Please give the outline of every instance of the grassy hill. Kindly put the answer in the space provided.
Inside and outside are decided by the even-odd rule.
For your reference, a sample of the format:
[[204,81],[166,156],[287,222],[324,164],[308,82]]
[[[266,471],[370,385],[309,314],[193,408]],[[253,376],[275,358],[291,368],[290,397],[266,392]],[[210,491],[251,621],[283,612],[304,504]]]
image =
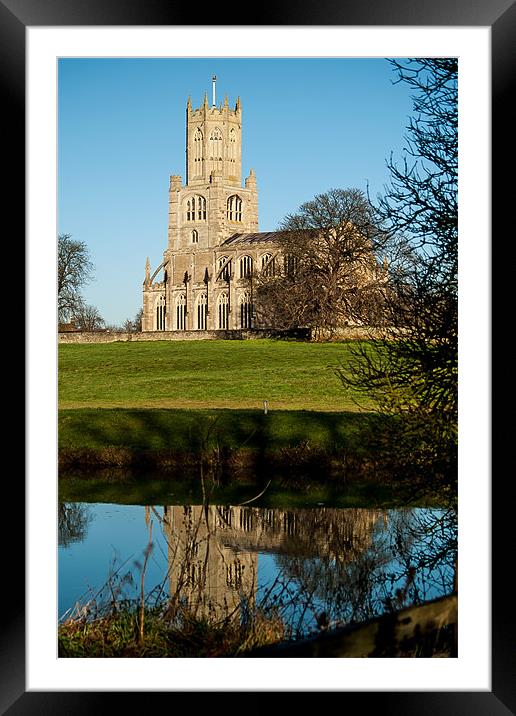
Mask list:
[[[248,465],[257,470],[274,466],[283,471],[301,464],[312,472],[328,471],[333,463],[355,473],[377,453],[376,437],[382,433],[381,416],[357,404],[355,396],[345,391],[336,371],[350,365],[350,343],[305,343],[265,340],[246,341],[173,341],[70,345],[59,346],[59,418],[58,427],[60,464],[64,469],[76,466],[122,466],[143,469],[189,468],[208,455],[219,464]],[[264,414],[264,399],[268,400],[268,414]]]
[[345,391],[336,373],[337,368],[346,369],[351,358],[349,343],[303,343],[267,340],[245,341],[182,341],[138,342],[59,346],[59,408],[196,408],[263,409],[263,400],[269,400],[269,410],[357,411],[356,396]]

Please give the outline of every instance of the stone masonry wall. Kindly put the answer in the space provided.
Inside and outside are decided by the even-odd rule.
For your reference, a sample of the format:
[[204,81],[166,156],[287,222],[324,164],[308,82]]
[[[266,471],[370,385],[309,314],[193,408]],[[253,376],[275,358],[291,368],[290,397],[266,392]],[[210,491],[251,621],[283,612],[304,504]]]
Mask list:
[[148,331],[140,333],[134,333],[118,331],[80,332],[66,332],[58,333],[58,343],[105,343],[121,341],[156,341],[165,340],[169,341],[192,340],[246,340],[264,338],[287,338],[301,340],[310,340],[310,334],[308,330],[302,329],[295,331],[278,331],[266,329],[256,330],[220,330],[202,331],[198,330],[186,331]]
[[[87,343],[101,343],[137,341],[163,341],[206,340],[248,340],[268,338],[310,341],[312,337],[309,329],[301,329],[286,331],[270,329],[255,329],[251,330],[214,330],[202,331],[198,330],[182,331],[150,331],[139,333],[116,331],[80,332],[58,332],[58,342],[70,344]],[[353,327],[347,327],[339,330],[338,334],[333,336],[333,340],[367,340],[373,338],[379,338],[383,335],[381,331],[369,328]]]

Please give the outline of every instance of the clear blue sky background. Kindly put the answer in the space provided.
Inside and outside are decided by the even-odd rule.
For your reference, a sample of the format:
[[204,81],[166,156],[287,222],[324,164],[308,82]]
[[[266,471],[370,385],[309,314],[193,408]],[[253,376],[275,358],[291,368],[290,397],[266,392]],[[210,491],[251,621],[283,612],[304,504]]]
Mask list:
[[185,120],[187,99],[190,94],[194,108],[201,105],[206,91],[211,105],[211,76],[217,74],[217,105],[228,93],[230,106],[241,96],[243,115],[242,178],[255,169],[259,193],[259,222],[261,231],[275,230],[282,218],[316,195],[330,189],[358,187],[376,198],[390,178],[385,164],[392,150],[396,158],[401,158],[409,115],[413,112],[409,89],[404,83],[394,84],[395,74],[386,59],[338,58],[303,59],[249,58],[121,59],[67,58],[58,62],[58,230],[86,243],[95,267],[94,280],[83,289],[86,301],[96,306],[108,324],[120,324],[127,318],[133,318],[141,306],[141,291],[147,255],[154,269],[160,263],[167,244],[168,188],[170,174],[185,176]]

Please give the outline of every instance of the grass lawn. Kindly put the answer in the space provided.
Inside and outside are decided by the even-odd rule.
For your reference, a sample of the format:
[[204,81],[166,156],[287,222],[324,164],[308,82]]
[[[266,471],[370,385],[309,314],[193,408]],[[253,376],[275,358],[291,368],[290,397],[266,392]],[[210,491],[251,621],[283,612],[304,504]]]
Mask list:
[[61,410],[59,414],[59,447],[66,448],[81,447],[94,450],[109,447],[129,447],[134,450],[197,452],[204,448],[212,449],[218,445],[232,449],[277,450],[303,445],[328,451],[350,449],[355,454],[361,454],[361,437],[375,419],[375,415],[369,414],[311,411],[272,411],[266,415],[257,410],[143,409],[83,408]]
[[[59,345],[59,408],[173,408],[212,409],[219,408],[263,410],[263,400],[269,400],[269,410],[358,411],[356,397],[345,390],[335,371],[350,365],[352,343],[308,343],[267,340],[242,341],[190,341],[126,342],[79,345]],[[371,408],[361,398],[361,407]]]

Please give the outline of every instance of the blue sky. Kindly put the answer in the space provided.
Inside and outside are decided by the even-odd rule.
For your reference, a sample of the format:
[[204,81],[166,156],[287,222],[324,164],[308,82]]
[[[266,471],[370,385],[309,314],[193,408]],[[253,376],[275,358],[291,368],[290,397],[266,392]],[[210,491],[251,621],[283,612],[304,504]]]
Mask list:
[[120,324],[140,309],[146,256],[156,268],[167,245],[168,187],[170,174],[185,175],[185,110],[189,94],[194,107],[200,106],[206,91],[211,104],[211,76],[217,74],[217,105],[227,92],[231,106],[239,95],[242,103],[243,139],[242,168],[243,179],[253,167],[258,182],[260,231],[275,230],[283,217],[316,195],[332,188],[368,188],[374,198],[389,180],[386,162],[392,150],[396,158],[401,158],[409,115],[413,109],[408,86],[394,83],[395,75],[388,61],[380,58],[214,58],[65,58],[58,63],[58,230],[86,243],[95,267],[94,278],[82,291],[87,302],[96,306],[108,324]]

